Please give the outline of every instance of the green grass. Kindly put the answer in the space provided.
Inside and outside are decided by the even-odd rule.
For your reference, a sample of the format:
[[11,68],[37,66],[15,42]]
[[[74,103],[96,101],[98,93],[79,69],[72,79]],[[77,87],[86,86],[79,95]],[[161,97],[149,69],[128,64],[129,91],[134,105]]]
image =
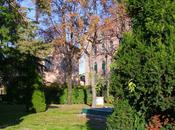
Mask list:
[[104,123],[101,123],[97,121],[92,121],[88,120],[85,116],[83,116],[80,114],[83,107],[87,107],[89,106],[81,105],[69,105],[59,106],[54,108],[50,108],[45,112],[33,114],[29,114],[25,112],[25,110],[23,106],[15,105],[0,105],[0,126],[4,126],[4,128],[2,129],[9,130],[99,130],[97,129],[103,130],[104,128]]

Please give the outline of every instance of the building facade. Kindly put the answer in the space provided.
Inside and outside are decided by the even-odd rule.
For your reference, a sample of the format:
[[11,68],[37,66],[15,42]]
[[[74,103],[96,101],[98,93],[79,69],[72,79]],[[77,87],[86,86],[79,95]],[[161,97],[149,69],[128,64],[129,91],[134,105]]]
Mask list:
[[[67,68],[68,64],[69,64],[67,60],[66,53],[62,53],[63,49],[66,49],[63,47],[55,47],[54,52],[53,51],[52,55],[48,56],[44,63],[44,65],[46,68],[43,74],[43,78],[45,83],[47,84],[56,83],[65,84],[67,81]],[[79,62],[74,56],[72,59],[72,76],[73,84],[77,85],[79,82]]]
[[112,56],[119,46],[119,39],[115,37],[106,40],[99,43],[94,46],[89,42],[87,42],[87,50],[89,53],[90,54],[85,54],[84,62],[85,72],[84,71],[85,79],[85,85],[92,85],[96,83],[99,78],[108,79],[110,72],[110,65],[112,60]]

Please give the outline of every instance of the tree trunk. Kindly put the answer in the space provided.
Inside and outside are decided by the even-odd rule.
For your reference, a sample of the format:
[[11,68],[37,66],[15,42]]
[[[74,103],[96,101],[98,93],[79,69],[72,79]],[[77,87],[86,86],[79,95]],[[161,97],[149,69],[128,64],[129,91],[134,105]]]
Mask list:
[[107,69],[108,61],[108,55],[106,55],[105,58],[106,62],[105,71],[105,82],[106,88],[106,92],[107,104],[109,101],[109,90],[108,77]]
[[96,73],[93,73],[93,77],[92,90],[92,107],[95,108],[96,106],[96,87],[95,89],[96,85],[95,87],[96,81]]
[[67,82],[68,90],[67,95],[68,93],[67,98],[67,102],[70,106],[72,103],[72,73],[69,72],[67,76]]
[[89,68],[89,82],[91,87],[92,95],[92,107],[96,107],[96,100],[95,102],[96,96],[96,92],[95,85],[93,83],[92,78],[94,77],[92,71],[93,66],[92,68],[91,58],[91,54],[90,54],[88,62]]
[[67,95],[68,93],[67,98],[67,102],[70,106],[72,103],[72,71],[73,73],[72,68],[72,60],[71,56],[72,55],[68,56],[68,60],[67,71],[67,84],[68,90]]
[[92,97],[92,107],[95,108],[96,106],[96,85],[95,87],[96,83],[96,75],[97,75],[95,71],[94,72],[93,63],[90,62],[95,60],[91,59],[93,55],[93,45],[91,51],[91,52],[89,60],[89,64],[91,76],[91,83]]

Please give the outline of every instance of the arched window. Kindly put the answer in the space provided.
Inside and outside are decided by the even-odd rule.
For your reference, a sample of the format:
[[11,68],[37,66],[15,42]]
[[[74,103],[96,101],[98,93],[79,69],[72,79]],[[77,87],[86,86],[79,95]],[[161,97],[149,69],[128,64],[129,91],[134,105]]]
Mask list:
[[119,43],[121,43],[123,39],[124,38],[119,38]]
[[105,51],[105,45],[106,44],[102,43],[102,51]]
[[97,74],[98,68],[97,67],[97,63],[95,61],[94,66],[94,70]]
[[94,55],[97,55],[97,46],[95,46],[93,47],[94,51]]
[[106,64],[104,60],[102,62],[102,69],[104,76],[106,72]]
[[110,49],[113,50],[114,49],[114,45],[112,39],[110,42]]

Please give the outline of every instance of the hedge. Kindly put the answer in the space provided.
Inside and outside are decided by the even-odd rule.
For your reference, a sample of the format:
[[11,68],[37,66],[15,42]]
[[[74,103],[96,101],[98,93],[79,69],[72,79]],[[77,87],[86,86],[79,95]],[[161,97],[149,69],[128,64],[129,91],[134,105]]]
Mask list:
[[[46,86],[45,89],[46,103],[49,104],[53,103],[58,104],[67,104],[67,89],[65,85],[58,85],[54,84],[56,85]],[[75,104],[89,104],[90,106],[91,100],[92,98],[91,93],[88,87],[86,88],[85,88],[82,86],[74,86],[74,87],[72,91],[72,103]]]

